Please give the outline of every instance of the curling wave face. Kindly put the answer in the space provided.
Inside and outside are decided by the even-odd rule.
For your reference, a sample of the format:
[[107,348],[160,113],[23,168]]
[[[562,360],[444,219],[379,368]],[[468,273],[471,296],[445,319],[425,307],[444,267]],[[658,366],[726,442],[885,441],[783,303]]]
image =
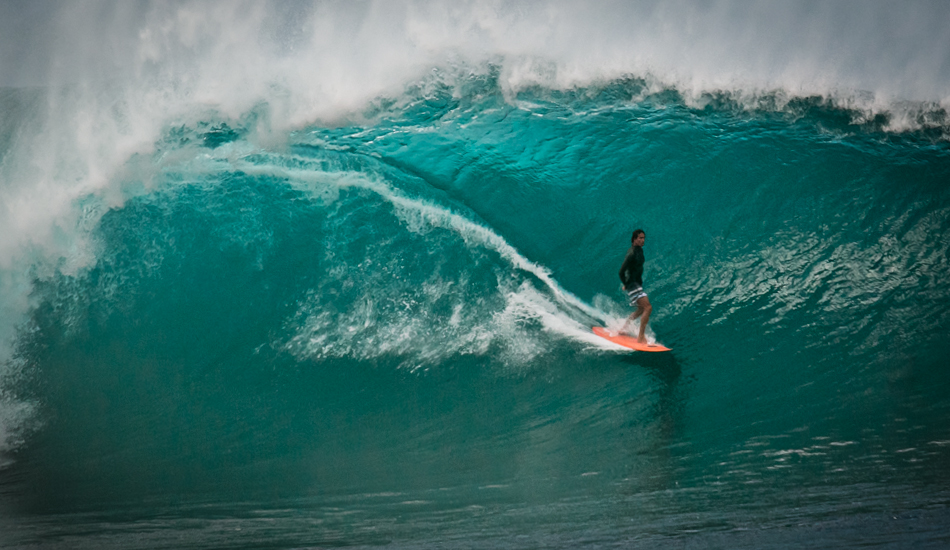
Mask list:
[[[139,71],[139,85],[80,61],[96,78],[68,73],[48,87],[3,89],[0,246],[0,443],[2,504],[29,511],[97,509],[146,498],[207,502],[352,496],[360,506],[382,495],[412,493],[439,510],[524,499],[543,502],[582,496],[594,515],[608,516],[617,499],[674,491],[676,503],[651,509],[683,527],[694,503],[733,510],[757,501],[764,515],[793,487],[815,518],[864,489],[926,503],[925,486],[946,486],[950,376],[944,370],[949,322],[950,149],[938,75],[912,90],[883,90],[877,72],[832,75],[835,86],[795,82],[791,60],[780,73],[676,73],[661,62],[672,37],[646,23],[629,40],[649,43],[646,66],[605,53],[583,71],[585,24],[609,29],[604,11],[580,14],[562,4],[531,14],[506,4],[437,9],[424,16],[416,4],[365,4],[355,11],[319,4],[297,16],[264,5],[186,4],[118,9],[111,23],[137,22],[139,31],[112,66]],[[635,226],[648,233],[645,281],[654,309],[651,335],[675,350],[665,359],[620,355],[588,331],[591,324],[618,325],[628,313],[616,274]],[[522,31],[540,18],[565,24],[574,48],[540,51],[552,38]],[[459,32],[451,56],[436,53],[454,38],[431,30],[443,22]],[[687,6],[686,16],[739,17],[725,4],[722,12]],[[655,5],[643,22],[669,21],[668,8]],[[730,49],[731,41],[697,30],[706,42]],[[763,45],[765,56],[778,56],[780,41]],[[845,55],[875,44],[845,43]],[[246,54],[244,69],[229,60]]]
[[[240,121],[210,120],[167,130],[151,157],[132,160],[132,175],[117,184],[129,197],[111,208],[94,194],[80,201],[85,211],[98,212],[86,235],[95,260],[72,273],[34,274],[30,320],[18,334],[15,360],[8,362],[11,402],[34,408],[33,439],[22,466],[63,483],[102,476],[101,448],[170,460],[172,471],[194,467],[176,459],[171,435],[127,439],[129,433],[155,434],[171,413],[190,429],[175,436],[192,442],[232,437],[190,416],[243,416],[257,411],[258,383],[307,387],[310,377],[370,365],[384,372],[372,391],[383,393],[397,371],[440,379],[465,366],[490,379],[604,361],[588,325],[618,323],[626,313],[614,280],[630,226],[646,226],[650,234],[648,282],[663,340],[706,385],[688,407],[721,412],[696,418],[690,437],[700,439],[738,421],[720,401],[762,400],[758,413],[780,433],[816,423],[828,430],[844,429],[831,419],[844,416],[850,433],[893,414],[895,379],[911,384],[909,401],[922,399],[936,414],[946,403],[936,392],[947,380],[937,370],[947,318],[948,286],[941,276],[948,254],[947,147],[924,136],[830,127],[824,112],[805,117],[690,108],[673,96],[640,98],[641,84],[628,81],[566,94],[551,90],[526,91],[511,99],[490,79],[471,77],[467,96],[445,86],[424,85],[394,104],[367,114],[372,124],[305,128],[287,134],[285,147],[268,151],[246,141],[255,113]],[[299,396],[250,423],[262,431],[275,414],[314,414]],[[116,458],[132,487],[155,482],[129,459]],[[298,425],[313,454],[327,439]],[[712,446],[724,452],[751,434],[744,430]],[[524,425],[510,425],[500,437],[523,436]],[[134,178],[144,166],[155,166],[149,183]],[[250,454],[257,444],[242,439],[234,451]],[[77,457],[75,465],[48,461],[63,453]],[[206,448],[198,457],[209,461],[217,452]],[[361,405],[336,405],[356,415]],[[789,400],[812,404],[789,410]],[[837,410],[832,418],[812,408]],[[209,480],[228,474],[223,465]]]

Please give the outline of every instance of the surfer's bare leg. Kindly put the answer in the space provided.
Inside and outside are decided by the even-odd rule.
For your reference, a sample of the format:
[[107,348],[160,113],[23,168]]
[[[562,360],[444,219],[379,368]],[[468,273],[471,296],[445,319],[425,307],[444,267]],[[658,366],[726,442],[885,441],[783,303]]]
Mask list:
[[642,315],[644,313],[644,309],[640,306],[638,301],[638,306],[635,312],[628,317],[620,331],[621,334],[629,334],[628,329],[629,325]]
[[637,311],[630,317],[633,319],[642,316],[639,328],[639,332],[637,340],[640,343],[646,344],[647,342],[645,335],[646,329],[652,309],[652,307],[647,296],[644,296],[637,301]]

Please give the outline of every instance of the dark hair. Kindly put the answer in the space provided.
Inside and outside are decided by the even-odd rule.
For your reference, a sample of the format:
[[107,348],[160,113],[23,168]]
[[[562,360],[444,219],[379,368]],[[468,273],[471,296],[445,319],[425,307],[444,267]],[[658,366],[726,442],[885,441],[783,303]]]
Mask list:
[[636,229],[633,233],[631,238],[631,242],[637,239],[637,237],[641,234],[645,234],[644,230],[640,229]]

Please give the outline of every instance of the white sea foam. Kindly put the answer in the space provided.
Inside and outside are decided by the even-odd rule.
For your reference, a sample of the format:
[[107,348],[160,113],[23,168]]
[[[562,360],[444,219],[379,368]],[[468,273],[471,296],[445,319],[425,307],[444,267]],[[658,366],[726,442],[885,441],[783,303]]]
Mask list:
[[[919,0],[897,4],[883,1],[846,1],[819,4],[788,2],[701,2],[688,0],[627,2],[617,0],[586,3],[563,1],[512,2],[499,0],[450,2],[406,1],[333,3],[241,1],[150,3],[101,2],[92,4],[52,3],[47,10],[31,10],[25,3],[6,3],[2,85],[36,85],[84,80],[91,77],[181,78],[165,84],[200,92],[196,99],[220,103],[244,95],[259,96],[275,85],[295,93],[310,88],[297,107],[311,100],[316,109],[330,97],[345,103],[362,100],[367,86],[374,92],[386,83],[399,85],[417,70],[454,58],[506,57],[505,80],[516,86],[527,80],[562,85],[629,74],[653,73],[686,89],[773,88],[823,95],[835,90],[850,89],[916,100],[945,100],[950,81],[947,69],[950,35],[945,25],[950,9],[945,2]],[[251,88],[233,88],[239,82]]]

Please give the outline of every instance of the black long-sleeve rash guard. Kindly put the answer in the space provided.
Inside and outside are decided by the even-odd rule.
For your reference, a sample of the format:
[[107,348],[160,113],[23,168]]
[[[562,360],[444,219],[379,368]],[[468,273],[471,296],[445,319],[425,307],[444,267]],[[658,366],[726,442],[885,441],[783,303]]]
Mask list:
[[642,279],[643,267],[645,260],[642,247],[636,246],[631,246],[622,264],[619,274],[624,289],[628,290],[637,286],[642,287]]

